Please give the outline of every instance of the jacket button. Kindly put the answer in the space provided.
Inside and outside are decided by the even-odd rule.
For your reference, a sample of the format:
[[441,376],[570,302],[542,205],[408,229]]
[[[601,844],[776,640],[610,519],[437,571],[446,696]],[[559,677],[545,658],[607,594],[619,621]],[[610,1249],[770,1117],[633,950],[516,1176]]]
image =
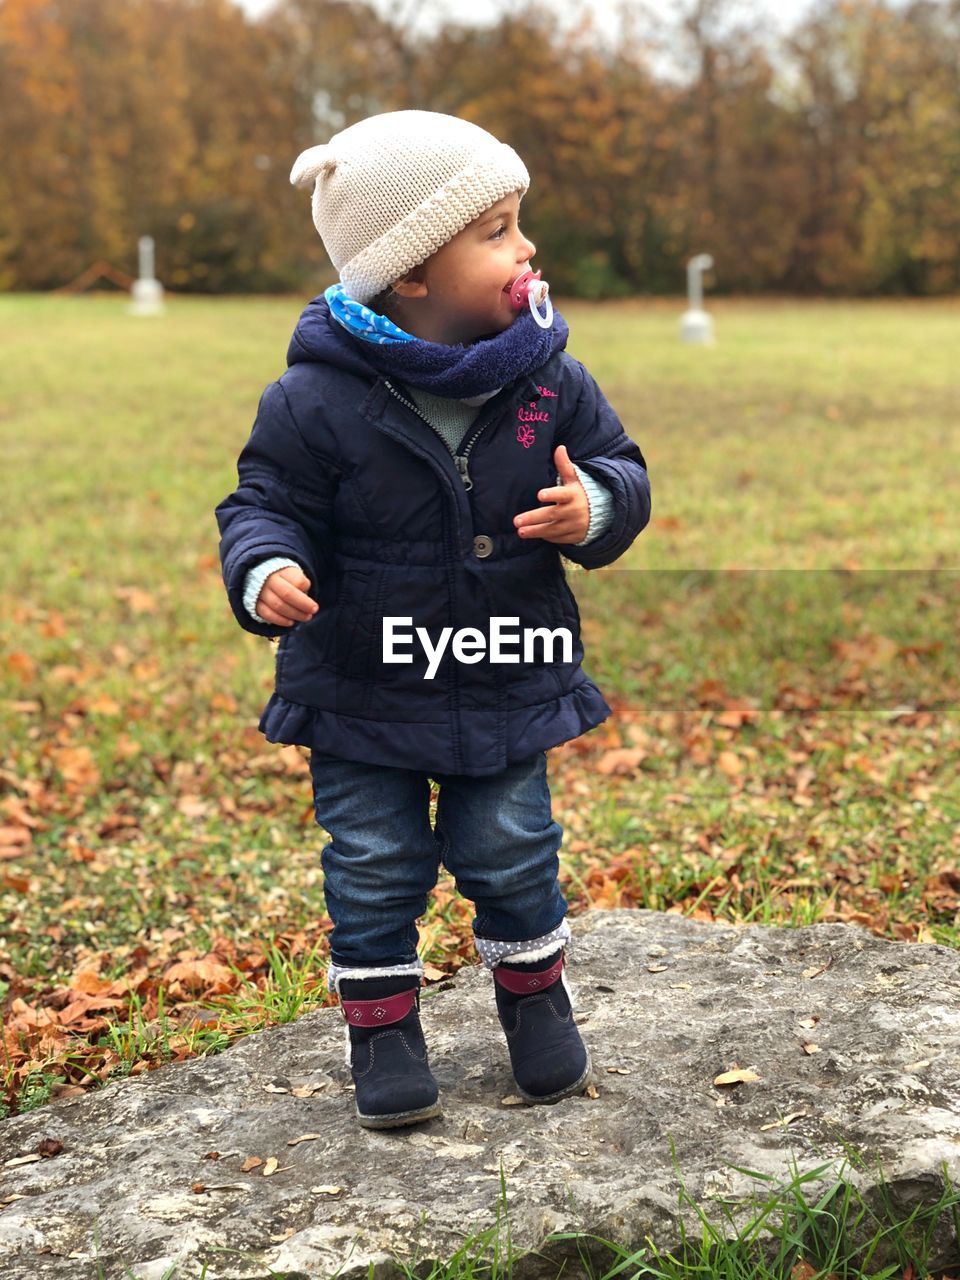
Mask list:
[[475,555],[479,558],[486,558],[491,555],[493,548],[493,543],[491,538],[486,535],[479,535],[474,538],[473,542]]

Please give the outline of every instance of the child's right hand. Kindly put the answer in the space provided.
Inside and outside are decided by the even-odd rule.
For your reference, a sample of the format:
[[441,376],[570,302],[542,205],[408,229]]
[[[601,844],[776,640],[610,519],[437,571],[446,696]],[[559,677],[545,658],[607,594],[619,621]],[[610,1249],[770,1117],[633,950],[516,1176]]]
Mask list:
[[255,608],[260,617],[272,624],[291,626],[296,622],[309,620],[318,610],[318,604],[306,594],[312,584],[299,568],[288,566],[269,575],[265,581],[257,600]]

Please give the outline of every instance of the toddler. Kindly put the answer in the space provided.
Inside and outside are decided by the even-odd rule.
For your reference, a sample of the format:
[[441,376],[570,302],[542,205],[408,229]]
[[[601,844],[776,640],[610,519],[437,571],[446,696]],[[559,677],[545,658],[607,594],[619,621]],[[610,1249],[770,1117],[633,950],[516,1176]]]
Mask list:
[[[563,969],[570,933],[557,876],[562,829],[552,818],[545,751],[602,723],[611,709],[583,670],[577,605],[566,581],[560,554],[588,569],[610,564],[625,552],[650,518],[650,495],[644,460],[584,366],[564,352],[568,328],[530,279],[534,246],[519,228],[519,207],[530,178],[517,152],[474,124],[442,114],[404,110],[365,119],[298,157],[290,181],[312,189],[312,217],[340,280],[304,309],[288,347],[286,372],[263,392],[250,438],[238,457],[239,486],[216,507],[224,581],[237,621],[254,634],[277,637],[276,684],[259,724],[268,741],[308,747],[316,821],[331,837],[321,856],[332,934],[328,984],[341,1000],[359,1124],[388,1129],[442,1114],[419,1019],[418,923],[443,863],[475,910],[473,930],[478,956],[489,970],[518,1092],[527,1103],[553,1103],[586,1087],[591,1063],[574,1020]],[[430,778],[438,785],[435,826],[430,825]]]

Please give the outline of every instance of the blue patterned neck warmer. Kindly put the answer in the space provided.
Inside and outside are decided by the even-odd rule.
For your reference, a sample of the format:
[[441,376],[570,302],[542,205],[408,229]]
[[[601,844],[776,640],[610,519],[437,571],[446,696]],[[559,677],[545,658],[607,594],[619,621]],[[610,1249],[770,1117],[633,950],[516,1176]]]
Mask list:
[[539,369],[556,352],[565,348],[569,330],[563,317],[556,311],[551,328],[544,331],[525,309],[508,328],[497,334],[463,346],[429,342],[406,333],[387,319],[347,296],[342,285],[333,285],[323,295],[332,319],[363,345],[364,359],[380,372],[398,378],[410,386],[443,397],[481,403],[518,378]]
[[407,333],[387,318],[349,296],[341,283],[336,283],[325,290],[324,294],[333,317],[355,337],[365,342],[382,345],[415,341],[414,336]]

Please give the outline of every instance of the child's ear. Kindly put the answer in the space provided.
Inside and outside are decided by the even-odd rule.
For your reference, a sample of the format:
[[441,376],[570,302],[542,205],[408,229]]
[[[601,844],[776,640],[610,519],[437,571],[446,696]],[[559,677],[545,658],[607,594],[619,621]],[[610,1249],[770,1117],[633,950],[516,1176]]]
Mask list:
[[422,265],[412,269],[390,286],[392,293],[404,298],[419,298],[426,297],[428,293],[428,287],[425,280]]

